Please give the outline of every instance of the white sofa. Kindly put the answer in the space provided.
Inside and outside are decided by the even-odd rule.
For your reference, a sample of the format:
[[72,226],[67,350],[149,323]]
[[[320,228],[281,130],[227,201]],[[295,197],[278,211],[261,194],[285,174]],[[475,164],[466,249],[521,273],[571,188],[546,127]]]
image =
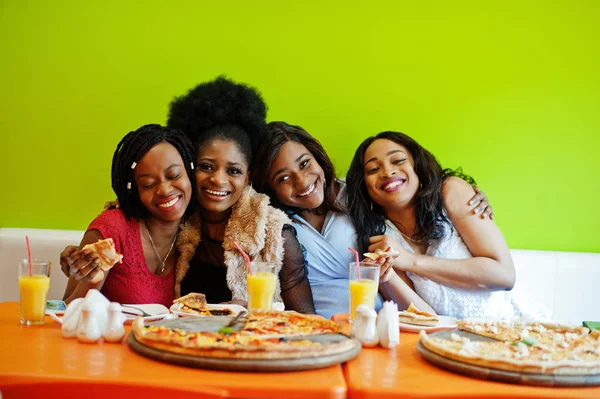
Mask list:
[[[542,308],[547,310],[551,318],[569,323],[580,323],[584,320],[600,321],[600,308],[596,292],[600,287],[600,254],[527,250],[511,250],[517,271],[517,282],[513,291],[520,302],[530,303],[533,309]],[[20,258],[26,257],[25,235],[29,236],[34,258],[52,260],[51,283],[48,299],[61,299],[68,279],[60,271],[59,254],[66,245],[79,243],[83,235],[82,231],[49,230],[35,229],[0,228],[0,301],[19,301],[19,294],[17,280],[17,266]]]

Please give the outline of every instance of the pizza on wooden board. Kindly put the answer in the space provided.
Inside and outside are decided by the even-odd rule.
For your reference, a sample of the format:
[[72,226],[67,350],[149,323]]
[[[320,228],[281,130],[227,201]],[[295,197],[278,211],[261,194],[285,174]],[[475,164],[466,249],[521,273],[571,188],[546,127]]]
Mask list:
[[542,323],[519,323],[483,321],[477,322],[467,319],[458,322],[459,329],[495,339],[495,341],[475,341],[452,332],[450,339],[428,335],[421,330],[421,343],[428,349],[442,356],[462,362],[494,369],[525,373],[557,375],[587,375],[600,374],[600,331],[591,331],[584,327],[573,327],[556,324]]
[[341,329],[338,324],[320,316],[300,314],[295,312],[261,311],[253,311],[248,315],[245,325],[240,331],[235,331],[205,332],[189,332],[162,326],[145,326],[142,318],[136,319],[132,325],[135,338],[144,345],[164,351],[203,357],[238,359],[289,359],[310,356],[325,356],[343,352],[351,348],[354,344],[350,339],[332,343],[322,343],[307,338],[314,335],[338,333]]
[[100,240],[94,243],[86,245],[81,249],[83,250],[85,249],[89,250],[97,256],[101,263],[100,267],[103,271],[107,271],[113,267],[117,263],[122,262],[123,256],[116,251],[112,238],[105,238],[107,239]]

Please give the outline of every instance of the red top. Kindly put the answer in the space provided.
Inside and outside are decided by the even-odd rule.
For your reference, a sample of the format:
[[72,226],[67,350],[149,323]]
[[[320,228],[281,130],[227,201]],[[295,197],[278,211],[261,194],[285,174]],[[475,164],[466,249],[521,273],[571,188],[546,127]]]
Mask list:
[[109,272],[101,291],[109,300],[123,304],[145,304],[156,303],[170,307],[174,298],[174,270],[165,275],[157,276],[149,270],[144,257],[138,220],[134,218],[127,218],[120,208],[105,211],[100,215],[89,225],[88,230],[98,230],[104,238],[112,238],[117,252],[123,255],[122,263],[117,263]]

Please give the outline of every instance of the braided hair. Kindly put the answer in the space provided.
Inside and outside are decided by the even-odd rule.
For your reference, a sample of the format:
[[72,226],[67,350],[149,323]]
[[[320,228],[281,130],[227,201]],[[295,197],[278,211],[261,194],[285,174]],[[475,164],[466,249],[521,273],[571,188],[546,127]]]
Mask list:
[[265,136],[267,106],[257,89],[241,83],[237,83],[223,76],[219,76],[214,80],[202,83],[191,89],[187,94],[174,98],[170,105],[167,126],[171,128],[182,130],[191,139],[197,153],[201,147],[217,139],[235,142],[251,168],[256,153]]
[[149,124],[129,133],[119,142],[113,156],[111,173],[112,187],[117,197],[120,207],[127,217],[144,218],[148,216],[149,212],[141,202],[137,185],[134,178],[134,163],[138,163],[142,157],[156,145],[163,142],[173,145],[178,151],[182,158],[185,169],[192,185],[192,198],[183,218],[187,218],[193,211],[196,201],[196,183],[193,164],[195,158],[192,144],[186,135],[181,131],[160,126],[156,124]]

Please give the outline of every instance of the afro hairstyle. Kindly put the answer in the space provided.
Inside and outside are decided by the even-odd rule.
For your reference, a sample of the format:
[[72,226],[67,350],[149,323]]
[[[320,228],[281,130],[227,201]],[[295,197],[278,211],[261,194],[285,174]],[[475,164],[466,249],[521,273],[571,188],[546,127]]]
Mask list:
[[189,90],[187,94],[174,98],[170,105],[167,126],[174,129],[182,130],[194,144],[197,150],[203,144],[213,139],[227,139],[236,141],[240,148],[247,158],[249,164],[252,164],[253,158],[266,136],[266,122],[267,106],[258,90],[243,83],[237,83],[224,76],[219,76],[215,80],[204,82]]

